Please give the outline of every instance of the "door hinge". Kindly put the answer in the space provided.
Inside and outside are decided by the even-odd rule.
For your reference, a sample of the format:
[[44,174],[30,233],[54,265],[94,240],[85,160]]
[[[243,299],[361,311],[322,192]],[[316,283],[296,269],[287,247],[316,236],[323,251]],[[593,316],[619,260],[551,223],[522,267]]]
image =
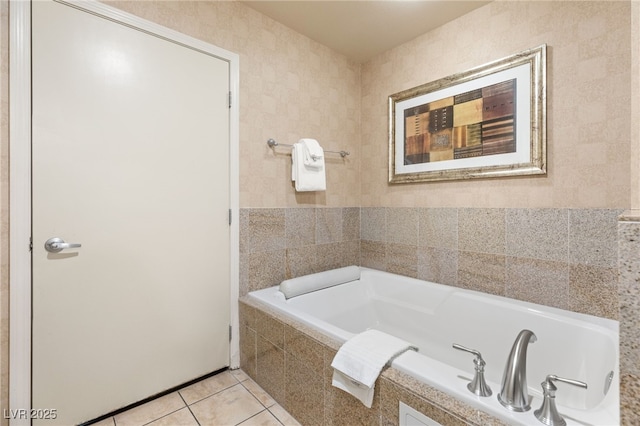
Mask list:
[[228,216],[229,225],[233,224],[232,223],[232,209],[229,209],[229,218]]
[[231,108],[232,106],[232,94],[231,90],[228,94],[228,107]]
[[232,339],[232,325],[229,325],[229,341],[233,340]]
[[32,237],[30,237],[29,240],[29,251],[31,252],[33,250],[33,246]]

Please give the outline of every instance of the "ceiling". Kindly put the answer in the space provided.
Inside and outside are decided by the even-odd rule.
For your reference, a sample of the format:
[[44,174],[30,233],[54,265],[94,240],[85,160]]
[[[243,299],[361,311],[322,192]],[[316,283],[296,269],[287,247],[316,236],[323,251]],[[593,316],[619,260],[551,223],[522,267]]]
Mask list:
[[266,15],[292,29],[358,62],[364,62],[385,51],[417,37],[454,19],[490,2],[488,1],[466,1],[450,0],[446,1],[426,0],[376,0],[326,1],[316,0],[281,1],[263,0],[250,1],[239,0],[244,4]]

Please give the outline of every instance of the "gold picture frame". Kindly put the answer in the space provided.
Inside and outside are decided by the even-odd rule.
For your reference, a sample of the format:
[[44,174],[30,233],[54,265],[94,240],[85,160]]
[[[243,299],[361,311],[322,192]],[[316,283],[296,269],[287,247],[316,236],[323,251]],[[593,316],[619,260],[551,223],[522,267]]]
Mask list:
[[389,183],[402,183],[503,177],[546,174],[546,44],[478,67],[389,96]]

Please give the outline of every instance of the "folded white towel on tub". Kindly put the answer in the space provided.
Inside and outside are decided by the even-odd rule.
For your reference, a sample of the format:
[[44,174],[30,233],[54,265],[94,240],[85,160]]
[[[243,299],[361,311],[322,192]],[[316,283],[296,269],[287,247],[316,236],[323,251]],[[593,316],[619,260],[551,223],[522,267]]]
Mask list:
[[332,385],[345,391],[357,398],[366,406],[370,408],[373,401],[375,382],[383,368],[399,355],[408,350],[418,350],[416,347],[405,341],[396,337],[374,329],[370,329],[355,336],[343,344],[334,358],[331,365],[334,369]]

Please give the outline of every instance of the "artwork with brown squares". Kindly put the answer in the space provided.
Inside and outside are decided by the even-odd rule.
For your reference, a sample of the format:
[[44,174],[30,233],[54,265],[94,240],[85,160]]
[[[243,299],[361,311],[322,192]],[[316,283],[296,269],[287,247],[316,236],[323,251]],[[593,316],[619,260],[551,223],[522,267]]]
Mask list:
[[514,116],[516,109],[516,79],[505,81],[404,110],[405,135],[404,148],[404,164],[408,165],[516,152],[516,133]]

